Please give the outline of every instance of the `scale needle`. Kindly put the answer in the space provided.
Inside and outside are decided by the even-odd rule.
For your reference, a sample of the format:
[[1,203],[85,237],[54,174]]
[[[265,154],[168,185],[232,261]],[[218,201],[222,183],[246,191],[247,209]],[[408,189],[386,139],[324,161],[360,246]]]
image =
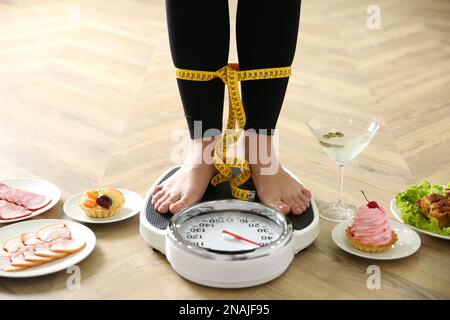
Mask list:
[[226,230],[223,230],[222,233],[227,234],[239,240],[244,241],[250,243],[259,247],[262,247],[263,245],[262,243],[258,243],[251,240],[245,238],[241,236]]

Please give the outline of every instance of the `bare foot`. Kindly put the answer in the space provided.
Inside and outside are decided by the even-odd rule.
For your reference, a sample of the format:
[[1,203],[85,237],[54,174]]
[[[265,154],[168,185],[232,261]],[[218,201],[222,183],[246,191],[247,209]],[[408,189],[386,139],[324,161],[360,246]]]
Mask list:
[[[267,156],[270,161],[265,164],[261,164],[260,157],[261,153],[258,151],[257,156],[253,159],[254,161],[249,160],[251,169],[252,177],[259,198],[262,203],[272,207],[286,214],[292,213],[297,215],[302,213],[310,207],[311,192],[305,188],[287,172],[283,168],[280,164],[272,145],[272,136],[264,136],[263,139],[267,139],[267,149],[265,145],[263,150],[271,150]],[[255,152],[255,148],[250,148],[250,152]]]
[[204,159],[204,154],[207,158],[211,156],[215,140],[214,138],[212,141],[192,140],[186,160],[178,171],[172,176],[157,186],[152,191],[152,204],[157,211],[164,214],[169,212],[176,213],[184,208],[201,200],[212,178],[217,172],[212,162],[212,158]]
[[286,214],[291,213],[296,214],[300,214],[307,210],[310,206],[311,192],[305,188],[280,166],[278,171],[274,174],[270,175],[261,174],[260,165],[251,165],[252,179],[255,185],[259,199],[262,203],[272,207]]

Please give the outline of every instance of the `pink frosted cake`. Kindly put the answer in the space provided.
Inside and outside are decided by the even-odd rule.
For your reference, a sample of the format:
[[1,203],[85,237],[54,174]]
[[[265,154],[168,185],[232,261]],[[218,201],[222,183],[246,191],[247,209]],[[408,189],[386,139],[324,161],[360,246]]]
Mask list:
[[368,204],[360,207],[353,221],[353,224],[346,229],[346,236],[353,246],[359,250],[367,252],[380,252],[388,250],[397,240],[397,234],[391,230],[388,219],[388,215],[385,209],[377,204],[379,203],[371,200]]

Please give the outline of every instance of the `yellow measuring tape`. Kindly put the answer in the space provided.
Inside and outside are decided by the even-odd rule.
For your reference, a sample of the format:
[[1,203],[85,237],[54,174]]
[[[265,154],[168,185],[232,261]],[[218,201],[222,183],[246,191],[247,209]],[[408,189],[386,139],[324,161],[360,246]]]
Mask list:
[[[228,147],[232,144],[237,142],[244,129],[246,122],[246,118],[239,90],[239,81],[270,79],[290,77],[291,73],[291,67],[270,68],[249,70],[245,70],[239,71],[239,64],[229,64],[216,72],[182,69],[176,68],[176,76],[178,79],[194,81],[209,81],[215,78],[220,78],[228,88],[229,104],[228,120],[226,129],[221,138],[215,146],[214,153],[214,164],[218,172],[211,181],[211,184],[215,186],[225,181],[229,181],[233,197],[243,200],[255,199],[255,191],[240,188],[251,176],[250,168],[247,159],[240,159],[235,156],[227,156]],[[240,173],[233,177],[233,168],[240,169]]]

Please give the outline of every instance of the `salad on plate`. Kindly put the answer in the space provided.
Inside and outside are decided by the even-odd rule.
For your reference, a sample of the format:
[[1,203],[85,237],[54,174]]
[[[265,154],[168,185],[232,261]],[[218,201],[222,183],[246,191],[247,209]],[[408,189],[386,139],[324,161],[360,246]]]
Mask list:
[[396,205],[400,212],[402,220],[406,223],[420,229],[444,236],[450,236],[450,182],[447,186],[436,184],[431,184],[429,181],[425,180],[421,182],[410,186],[396,196]]

